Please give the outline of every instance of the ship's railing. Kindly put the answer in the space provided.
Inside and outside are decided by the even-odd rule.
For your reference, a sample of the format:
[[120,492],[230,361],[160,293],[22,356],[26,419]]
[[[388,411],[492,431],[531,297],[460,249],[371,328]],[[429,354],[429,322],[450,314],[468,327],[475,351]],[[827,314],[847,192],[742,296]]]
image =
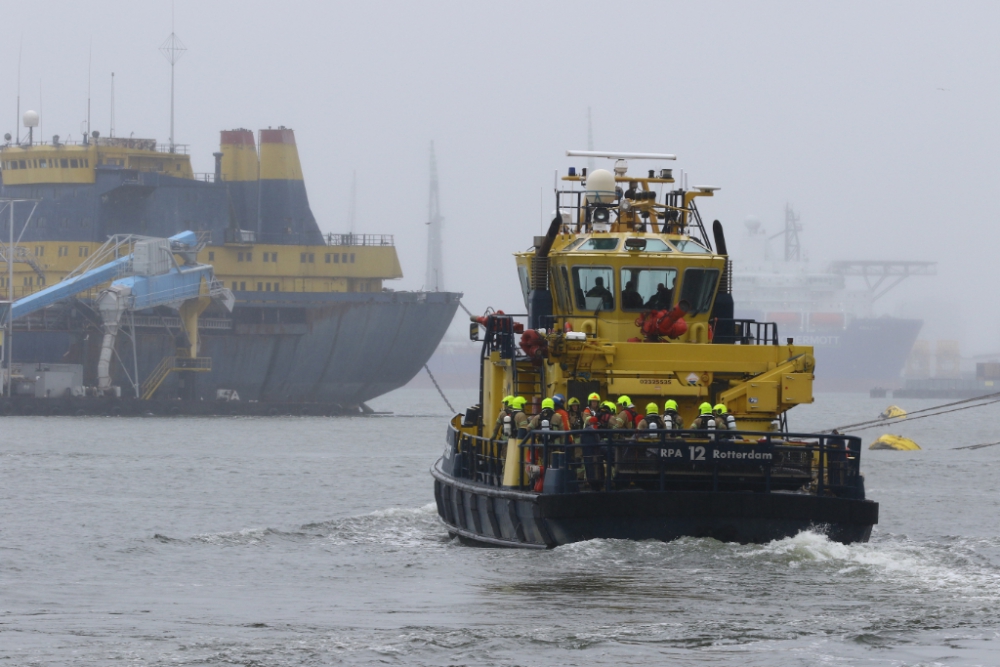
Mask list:
[[[761,322],[751,319],[723,319],[717,318],[712,320],[712,325],[716,332],[714,343],[720,343],[750,345],[778,345],[778,328],[776,322]],[[727,325],[731,326],[732,334],[723,336],[718,333],[727,329]]]
[[557,493],[582,491],[607,492],[630,490],[685,490],[757,492],[804,492],[819,496],[864,497],[860,473],[861,440],[857,437],[832,434],[805,434],[770,432],[687,430],[640,431],[632,429],[529,432],[523,439],[511,438],[510,443],[453,431],[456,450],[452,475],[496,487],[502,486],[506,455],[518,456],[518,490]]
[[332,246],[394,246],[394,236],[385,234],[355,234],[351,233],[341,234],[330,234],[325,235],[324,239],[327,245]]
[[256,242],[257,238],[256,232],[252,230],[246,230],[235,228],[227,228],[224,235],[225,243],[230,244],[252,244]]
[[215,183],[215,172],[194,172],[193,175],[193,180],[209,183]]
[[[686,233],[699,240],[708,248],[712,247],[697,207],[694,201],[690,201],[688,206],[684,206],[684,191],[677,189],[665,194],[663,204],[668,210],[659,212],[662,216],[659,223],[663,232],[673,234]],[[592,223],[589,219],[588,203],[582,190],[562,190],[556,189],[556,209],[561,215],[568,216],[568,226],[578,232],[588,231]],[[620,187],[616,187],[614,202],[608,208],[617,216],[624,193]],[[646,223],[641,223],[644,230]]]
[[20,142],[14,141],[7,142],[0,146],[0,150],[7,148],[23,148],[45,146],[52,146],[57,148],[63,146],[87,146],[92,145],[96,142],[99,147],[117,147],[144,150],[154,150],[165,153],[188,154],[190,145],[184,144],[174,144],[172,151],[170,144],[156,144],[154,140],[117,137],[100,137],[95,140],[81,141],[73,139],[64,139],[60,138],[58,142],[51,142],[43,140],[33,140],[30,145],[25,141]]

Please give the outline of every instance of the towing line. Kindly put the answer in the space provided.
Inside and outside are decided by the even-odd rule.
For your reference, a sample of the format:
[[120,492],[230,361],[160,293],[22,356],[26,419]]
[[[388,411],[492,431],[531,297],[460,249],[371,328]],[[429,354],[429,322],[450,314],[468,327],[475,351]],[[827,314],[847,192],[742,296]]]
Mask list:
[[[909,421],[975,408],[983,407],[1000,401],[1000,392],[994,393],[922,409],[908,413],[905,417]],[[890,417],[892,418],[881,418],[833,428],[820,431],[826,433],[852,431],[859,431],[877,427],[890,423],[896,423],[904,418]],[[941,409],[965,404],[971,402],[978,402],[978,404],[947,410]],[[933,414],[921,414],[931,412]],[[993,399],[988,401],[985,399]]]

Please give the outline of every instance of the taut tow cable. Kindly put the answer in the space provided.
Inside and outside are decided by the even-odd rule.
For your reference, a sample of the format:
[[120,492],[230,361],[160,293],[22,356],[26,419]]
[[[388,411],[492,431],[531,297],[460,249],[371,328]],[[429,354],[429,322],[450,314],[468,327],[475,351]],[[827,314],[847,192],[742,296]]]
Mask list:
[[450,403],[446,397],[443,391],[437,382],[429,368],[427,364],[424,364],[424,368],[427,372],[433,384],[444,401],[450,410],[451,410],[454,414],[455,410]]
[[996,442],[984,443],[972,445],[956,447],[952,448],[954,450],[974,450],[993,446],[1000,445],[1000,441]]
[[[905,417],[906,421],[911,421],[984,406],[1000,402],[1000,391],[982,396],[971,398],[931,407],[911,412]],[[880,418],[834,428],[821,431],[825,433],[833,432],[858,431],[874,428],[891,423],[897,423],[902,420],[893,417],[887,418]],[[976,403],[973,405],[964,405],[969,403]],[[953,407],[961,405],[965,407]],[[954,408],[947,410],[943,408]]]

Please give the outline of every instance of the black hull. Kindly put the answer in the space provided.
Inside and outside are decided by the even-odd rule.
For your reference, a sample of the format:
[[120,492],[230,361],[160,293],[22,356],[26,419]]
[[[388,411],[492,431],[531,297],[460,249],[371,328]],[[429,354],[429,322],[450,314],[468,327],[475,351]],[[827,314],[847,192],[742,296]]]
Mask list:
[[671,541],[683,537],[708,537],[728,542],[763,543],[793,536],[805,530],[816,530],[841,543],[867,542],[878,517],[878,504],[872,501],[788,493],[740,493],[684,491],[626,491],[611,493],[538,494],[496,488],[453,478],[435,466],[431,472],[435,479],[435,496],[439,515],[451,534],[466,542],[492,546],[544,549],[592,539],[614,539]]

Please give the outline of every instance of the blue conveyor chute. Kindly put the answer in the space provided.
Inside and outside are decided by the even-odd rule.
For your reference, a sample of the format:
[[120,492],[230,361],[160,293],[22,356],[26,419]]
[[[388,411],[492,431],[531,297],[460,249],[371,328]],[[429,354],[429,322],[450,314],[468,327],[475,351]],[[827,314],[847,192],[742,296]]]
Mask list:
[[[104,284],[126,273],[133,256],[128,254],[15,301],[12,307],[13,319],[27,315],[64,299]],[[137,298],[136,309],[140,309],[168,301],[190,298],[190,284],[194,283],[194,295],[196,296],[201,277],[206,273],[198,270],[180,274],[173,272],[160,276],[144,276],[138,280],[134,277],[125,279],[135,295],[140,291],[145,294],[145,301],[151,305],[139,306]],[[176,244],[193,247],[198,243],[195,232],[185,231],[169,238],[172,246]],[[155,303],[155,295],[168,293],[172,291],[183,294],[176,299],[161,299]],[[211,266],[199,265],[196,269],[203,269],[211,272]],[[152,283],[141,287],[132,283]]]
[[129,291],[129,309],[137,311],[198,297],[200,293],[203,279],[212,279],[214,268],[210,265],[198,265],[191,267],[187,267],[164,274],[152,276],[133,276],[116,280],[112,283],[112,287],[120,286],[127,287]]
[[12,308],[12,314],[14,319],[24,316],[53,304],[66,298],[93,288],[112,280],[123,272],[131,259],[131,255],[122,257],[29,295],[14,302]]

